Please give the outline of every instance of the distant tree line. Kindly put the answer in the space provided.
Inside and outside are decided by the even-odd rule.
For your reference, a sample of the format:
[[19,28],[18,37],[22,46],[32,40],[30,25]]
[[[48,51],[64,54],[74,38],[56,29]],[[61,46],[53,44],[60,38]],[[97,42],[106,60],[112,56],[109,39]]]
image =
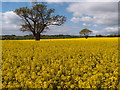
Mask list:
[[[0,40],[21,40],[30,39],[34,39],[36,38],[32,35],[19,36],[13,35],[2,35],[4,36],[0,36]],[[58,39],[71,38],[82,38],[85,36],[81,36],[69,35],[65,35],[59,34],[61,35],[41,35],[41,39]],[[94,36],[88,36],[91,37],[120,37],[120,35],[106,35],[108,36],[101,35],[98,35]]]
[[33,36],[30,35],[29,37],[29,35],[23,36],[9,35],[4,35],[0,37],[1,40],[18,40],[29,39],[33,39]]
[[[34,39],[36,38],[32,35],[19,36],[13,35],[4,35],[0,37],[1,40],[21,40],[30,39]],[[81,36],[77,36],[67,35],[41,35],[41,39],[54,39],[67,38],[79,38]]]
[[106,35],[108,36],[102,35],[96,35],[96,37],[120,37],[120,35],[114,34],[112,35]]

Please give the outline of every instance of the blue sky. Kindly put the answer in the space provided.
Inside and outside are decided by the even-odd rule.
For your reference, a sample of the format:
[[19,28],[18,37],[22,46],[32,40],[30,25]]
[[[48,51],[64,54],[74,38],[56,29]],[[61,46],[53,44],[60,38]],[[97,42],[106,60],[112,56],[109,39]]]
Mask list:
[[[67,20],[65,24],[61,26],[55,26],[50,27],[50,30],[46,33],[44,33],[49,35],[58,34],[64,34],[75,35],[79,35],[79,31],[85,28],[87,28],[93,31],[93,34],[91,35],[102,34],[106,34],[117,33],[118,28],[117,24],[118,20],[118,10],[117,2],[113,3],[114,2],[105,2],[101,3],[97,2],[98,3],[92,2],[89,3],[85,2],[77,2],[79,3],[67,2],[62,3],[58,2],[60,3],[48,3],[48,8],[53,8],[56,10],[55,14],[63,15],[67,17]],[[1,16],[3,17],[2,28],[2,33],[3,35],[10,34],[20,35],[31,34],[27,32],[22,33],[24,32],[19,31],[20,26],[14,22],[18,22],[19,18],[12,12],[16,9],[22,7],[31,7],[31,3],[29,2],[2,2],[2,9]]]

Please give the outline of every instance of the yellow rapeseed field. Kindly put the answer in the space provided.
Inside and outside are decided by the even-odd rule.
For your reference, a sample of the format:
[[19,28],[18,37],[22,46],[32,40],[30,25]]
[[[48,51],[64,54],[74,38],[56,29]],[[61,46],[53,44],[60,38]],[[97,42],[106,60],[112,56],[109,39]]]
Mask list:
[[119,66],[118,59],[118,38],[89,38],[87,39],[83,38],[79,39],[74,39],[70,38],[72,39],[42,39],[41,41],[29,40],[6,40],[2,41],[2,88],[55,88],[118,88],[119,84],[118,75],[118,64]]

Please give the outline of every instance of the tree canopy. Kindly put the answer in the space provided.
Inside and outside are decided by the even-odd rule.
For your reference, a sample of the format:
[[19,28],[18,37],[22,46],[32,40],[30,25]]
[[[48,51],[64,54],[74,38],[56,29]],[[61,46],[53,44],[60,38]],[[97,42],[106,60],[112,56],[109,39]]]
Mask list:
[[82,30],[78,33],[85,35],[92,33],[93,32],[87,29],[84,29]]
[[60,26],[61,25],[66,21],[66,17],[64,16],[58,15],[54,15],[55,11],[55,9],[49,9],[48,10],[47,5],[41,4],[36,4],[31,7],[33,8],[24,7],[17,9],[14,11],[17,15],[21,17],[21,19],[25,22],[20,26],[22,26],[20,30],[23,31],[28,31],[32,32],[36,39],[36,40],[40,40],[40,33],[42,33],[48,26],[52,25],[56,25]]
[[88,36],[91,32],[92,34],[92,31],[87,29],[83,29],[78,33],[82,35],[84,35],[87,39],[88,37]]

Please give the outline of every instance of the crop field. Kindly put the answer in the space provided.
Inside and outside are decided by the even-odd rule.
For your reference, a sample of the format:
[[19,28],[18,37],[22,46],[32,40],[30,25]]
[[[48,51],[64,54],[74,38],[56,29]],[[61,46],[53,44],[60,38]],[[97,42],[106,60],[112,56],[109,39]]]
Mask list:
[[2,88],[117,88],[120,86],[118,78],[118,64],[119,66],[118,59],[118,38],[87,38],[89,39],[82,38],[78,38],[76,39],[42,39],[41,41],[27,40],[3,40],[2,43]]

